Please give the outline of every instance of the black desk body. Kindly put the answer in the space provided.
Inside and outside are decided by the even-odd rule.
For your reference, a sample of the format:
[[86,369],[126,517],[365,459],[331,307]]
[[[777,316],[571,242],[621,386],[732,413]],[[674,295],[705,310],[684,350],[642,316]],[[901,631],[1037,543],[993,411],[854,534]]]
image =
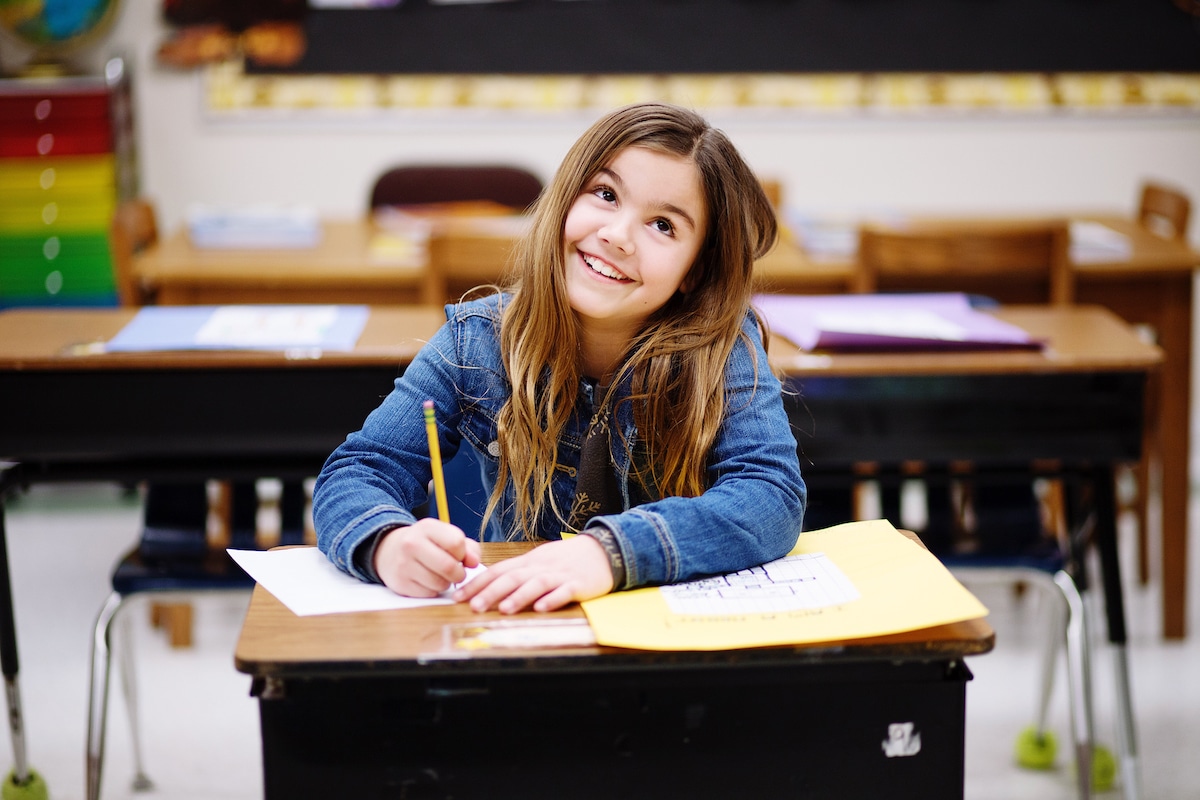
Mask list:
[[924,481],[950,480],[956,462],[970,462],[971,479],[978,482],[1047,476],[1062,480],[1067,491],[1066,519],[1070,549],[1066,567],[1081,592],[1089,588],[1082,551],[1093,544],[1099,556],[1109,643],[1124,651],[1127,636],[1117,543],[1115,489],[1117,467],[1139,462],[1145,427],[1146,370],[1115,368],[1079,371],[1031,371],[994,374],[821,375],[818,370],[791,378],[786,404],[797,435],[802,467],[811,497],[842,491],[859,478],[855,464],[871,462],[882,481],[902,481],[905,463],[921,462]]
[[962,659],[849,655],[838,648],[798,650],[780,649],[731,653],[655,653],[557,658],[474,659],[401,665],[375,664],[350,672],[255,678],[255,694],[259,695],[266,800],[306,797],[402,798],[654,798],[677,797],[908,798],[926,800],[963,797],[966,682],[971,676]]

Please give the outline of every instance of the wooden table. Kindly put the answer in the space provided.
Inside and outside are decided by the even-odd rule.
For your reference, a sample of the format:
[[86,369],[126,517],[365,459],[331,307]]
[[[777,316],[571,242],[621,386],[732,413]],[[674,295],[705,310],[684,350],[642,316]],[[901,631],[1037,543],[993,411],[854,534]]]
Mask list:
[[[962,798],[966,681],[971,678],[962,656],[988,652],[995,633],[981,620],[856,641],[711,652],[656,652],[589,646],[463,652],[445,647],[457,628],[482,624],[583,620],[578,605],[549,615],[475,614],[463,605],[299,618],[259,586],[253,595],[234,657],[238,670],[254,676],[252,693],[259,698],[266,799],[305,796],[381,796],[385,787],[402,787],[421,796],[559,798],[757,796]],[[893,723],[911,723],[921,742],[912,757],[888,757],[883,746]],[[485,544],[486,563],[526,549],[525,544]]]
[[[784,401],[796,432],[811,504],[839,494],[858,479],[857,464],[872,461],[880,479],[900,483],[907,465],[919,461],[923,483],[948,495],[951,481],[962,480],[958,465],[970,464],[970,483],[975,486],[1022,487],[1030,501],[1034,477],[1052,478],[1069,499],[1064,508],[1064,526],[1070,546],[1065,567],[1083,592],[1093,580],[1086,568],[1085,545],[1092,544],[1099,556],[1108,638],[1114,658],[1114,693],[1121,767],[1130,797],[1137,796],[1137,748],[1126,645],[1127,635],[1116,526],[1115,480],[1117,468],[1141,460],[1146,423],[1145,402],[1148,381],[1162,362],[1162,350],[1144,342],[1112,312],[1099,306],[1045,307],[1003,307],[994,313],[1047,343],[1043,350],[1003,352],[811,354],[776,339],[771,348],[772,361],[788,375]],[[1000,551],[1008,537],[1021,537],[1022,531],[994,525],[988,531]],[[982,565],[968,555],[957,560],[963,566]]]
[[[455,220],[430,240],[431,267],[391,266],[372,261],[371,240],[376,231],[368,221],[327,221],[320,247],[306,251],[218,251],[193,248],[182,229],[136,259],[137,278],[158,304],[253,302],[365,302],[372,303],[443,302],[473,285],[494,281],[500,275],[512,242],[512,228],[487,217],[477,226],[468,218]],[[1107,306],[1129,323],[1151,328],[1166,356],[1151,393],[1152,411],[1148,454],[1159,465],[1162,515],[1161,555],[1163,635],[1172,639],[1186,637],[1188,515],[1192,345],[1192,281],[1200,256],[1183,242],[1164,239],[1140,227],[1131,217],[1086,213],[1071,216],[1074,220],[1098,222],[1127,235],[1133,250],[1126,261],[1077,264],[1076,301]],[[852,257],[814,259],[792,235],[785,234],[776,248],[759,262],[758,270],[767,290],[798,293],[848,292],[856,266]],[[1029,302],[1039,299],[1008,295],[1004,286],[993,286],[988,292],[1004,303]],[[1148,555],[1143,550],[1139,563],[1141,581],[1148,581]]]
[[424,262],[414,263],[373,255],[372,244],[379,231],[365,221],[324,221],[319,243],[313,248],[276,249],[264,248],[226,249],[202,248],[192,245],[185,227],[135,257],[135,279],[155,304],[170,305],[245,303],[360,303],[381,305],[423,302],[427,268]]
[[[1070,214],[1071,220],[1097,222],[1127,236],[1132,249],[1128,259],[1075,264],[1076,302],[1106,306],[1128,323],[1148,327],[1164,351],[1164,362],[1152,388],[1148,454],[1151,462],[1157,462],[1161,492],[1161,541],[1162,617],[1163,635],[1170,640],[1187,637],[1187,568],[1192,366],[1193,274],[1200,266],[1200,255],[1183,241],[1161,238],[1138,224],[1133,218],[1107,213]],[[803,250],[803,241],[790,248],[786,240],[772,257],[760,263],[760,275],[769,291],[800,293],[850,291],[856,267],[853,257],[814,258]],[[1039,302],[1045,299],[1015,295],[1004,285],[982,287],[984,292],[1004,303]],[[913,220],[910,224],[958,222],[969,224],[1020,220],[1006,219]],[[1149,579],[1149,554],[1142,548],[1139,560],[1139,578],[1143,584]]]
[[[375,407],[415,353],[445,319],[440,310],[423,306],[406,308],[374,308],[354,351],[291,358],[280,352],[101,353],[96,345],[113,337],[133,317],[135,310],[105,309],[7,310],[0,313],[0,661],[5,679],[14,752],[26,752],[18,679],[19,662],[4,520],[4,498],[22,486],[42,482],[247,480],[263,477],[300,479],[317,474],[326,457]],[[46,715],[47,709],[29,709],[30,713]]]

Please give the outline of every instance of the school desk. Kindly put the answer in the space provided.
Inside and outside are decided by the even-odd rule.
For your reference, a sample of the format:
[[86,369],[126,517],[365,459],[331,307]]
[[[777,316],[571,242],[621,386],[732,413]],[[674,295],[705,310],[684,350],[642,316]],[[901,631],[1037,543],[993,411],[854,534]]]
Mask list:
[[[1128,237],[1129,255],[1075,264],[1075,302],[1107,307],[1131,324],[1149,327],[1165,356],[1150,398],[1149,463],[1157,463],[1161,527],[1162,633],[1168,640],[1187,637],[1187,586],[1192,359],[1193,275],[1200,266],[1200,254],[1183,241],[1161,238],[1137,223],[1135,218],[1108,213],[1082,213],[1066,215],[1073,221],[1098,223]],[[760,263],[759,273],[770,291],[804,293],[850,290],[855,270],[854,256],[840,255],[816,257],[801,247],[784,257]],[[960,223],[966,225],[1013,222],[1032,218],[1006,217],[917,218],[906,221],[908,225]],[[1014,296],[1009,286],[998,284],[972,287],[1005,303],[1039,302],[1044,298]],[[1149,580],[1150,558],[1144,535],[1139,541],[1138,576],[1143,585]]]
[[[1139,226],[1133,218],[1114,214],[1068,214],[1073,220],[1098,222],[1129,237],[1130,255],[1109,261],[1076,264],[1076,302],[1104,305],[1130,323],[1152,327],[1165,354],[1153,398],[1147,451],[1151,461],[1157,461],[1161,504],[1162,630],[1167,639],[1186,637],[1189,460],[1191,411],[1192,281],[1200,256],[1185,243],[1161,238]],[[242,302],[335,302],[410,303],[446,295],[445,286],[434,269],[388,264],[371,247],[378,231],[365,220],[324,222],[322,243],[312,250],[204,250],[193,247],[182,228],[135,259],[135,274],[154,301],[163,304],[200,304]],[[849,291],[856,266],[851,256],[817,257],[805,250],[802,241],[787,233],[774,250],[757,263],[757,271],[768,291],[814,293]],[[464,218],[430,241],[430,251],[445,272],[462,275],[458,288],[493,281],[502,272],[512,235],[491,220],[474,227]],[[980,287],[1006,302],[1031,302],[1029,298],[1005,297],[1005,287]],[[1149,580],[1149,554],[1143,550],[1137,563],[1142,584]]]
[[[199,481],[207,479],[302,478],[315,475],[326,457],[383,397],[424,340],[428,339],[445,317],[437,308],[373,308],[365,328],[353,352],[304,353],[297,357],[268,352],[97,353],[95,344],[112,338],[134,316],[134,310],[110,309],[9,310],[0,312],[0,660],[10,691],[8,697],[14,752],[25,752],[18,683],[18,654],[2,503],[8,492],[30,483],[86,481]],[[29,709],[30,713],[45,715],[45,709]]]
[[1144,407],[1148,378],[1162,363],[1162,350],[1142,341],[1114,313],[1097,305],[1058,308],[1012,306],[994,313],[1046,343],[1044,349],[987,352],[804,354],[780,338],[772,342],[771,359],[790,376],[785,402],[797,434],[802,468],[812,498],[847,487],[857,479],[857,465],[870,461],[885,479],[896,480],[910,463],[921,463],[924,482],[946,485],[966,463],[974,483],[1025,481],[1030,487],[1035,477],[1053,478],[1066,488],[1065,527],[1071,547],[1066,566],[1083,592],[1089,588],[1083,544],[1093,543],[1099,556],[1108,638],[1113,658],[1119,756],[1136,795],[1136,740],[1126,647],[1127,634],[1117,545],[1115,491],[1116,469],[1141,459],[1146,419]]
[[[552,614],[475,614],[462,604],[393,611],[298,617],[262,588],[256,586],[235,653],[236,668],[253,676],[252,691],[260,705],[265,797],[520,797],[524,798],[807,797],[961,798],[963,794],[966,681],[972,677],[962,657],[990,651],[995,636],[985,619],[858,641],[709,652],[658,652],[593,646],[474,650],[455,649],[456,630],[498,621],[522,626],[584,618],[578,605]],[[494,544],[483,547],[486,563],[523,551],[528,544]]]

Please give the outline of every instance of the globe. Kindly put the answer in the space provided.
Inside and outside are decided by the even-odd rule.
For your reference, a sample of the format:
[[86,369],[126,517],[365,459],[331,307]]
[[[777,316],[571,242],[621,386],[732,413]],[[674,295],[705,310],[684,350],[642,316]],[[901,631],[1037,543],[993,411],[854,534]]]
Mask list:
[[92,43],[107,31],[114,19],[119,0],[0,0],[0,29],[16,40],[34,49],[33,62],[46,61],[69,54]]

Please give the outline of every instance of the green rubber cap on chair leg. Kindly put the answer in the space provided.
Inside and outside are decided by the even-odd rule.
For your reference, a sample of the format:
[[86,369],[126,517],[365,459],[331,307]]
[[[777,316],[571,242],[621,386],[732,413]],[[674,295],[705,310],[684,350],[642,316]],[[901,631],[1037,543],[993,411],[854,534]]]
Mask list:
[[0,799],[5,800],[49,800],[48,790],[44,779],[35,771],[29,770],[27,778],[23,783],[18,783],[14,773],[10,772],[6,777],[0,790]]
[[1092,766],[1092,789],[1097,792],[1106,792],[1113,788],[1117,771],[1117,764],[1113,754],[1107,747],[1097,746],[1093,749]]
[[1052,732],[1046,731],[1039,732],[1036,728],[1031,726],[1020,733],[1017,740],[1015,749],[1017,765],[1027,769],[1047,770],[1053,767],[1057,754],[1058,745],[1056,737]]

